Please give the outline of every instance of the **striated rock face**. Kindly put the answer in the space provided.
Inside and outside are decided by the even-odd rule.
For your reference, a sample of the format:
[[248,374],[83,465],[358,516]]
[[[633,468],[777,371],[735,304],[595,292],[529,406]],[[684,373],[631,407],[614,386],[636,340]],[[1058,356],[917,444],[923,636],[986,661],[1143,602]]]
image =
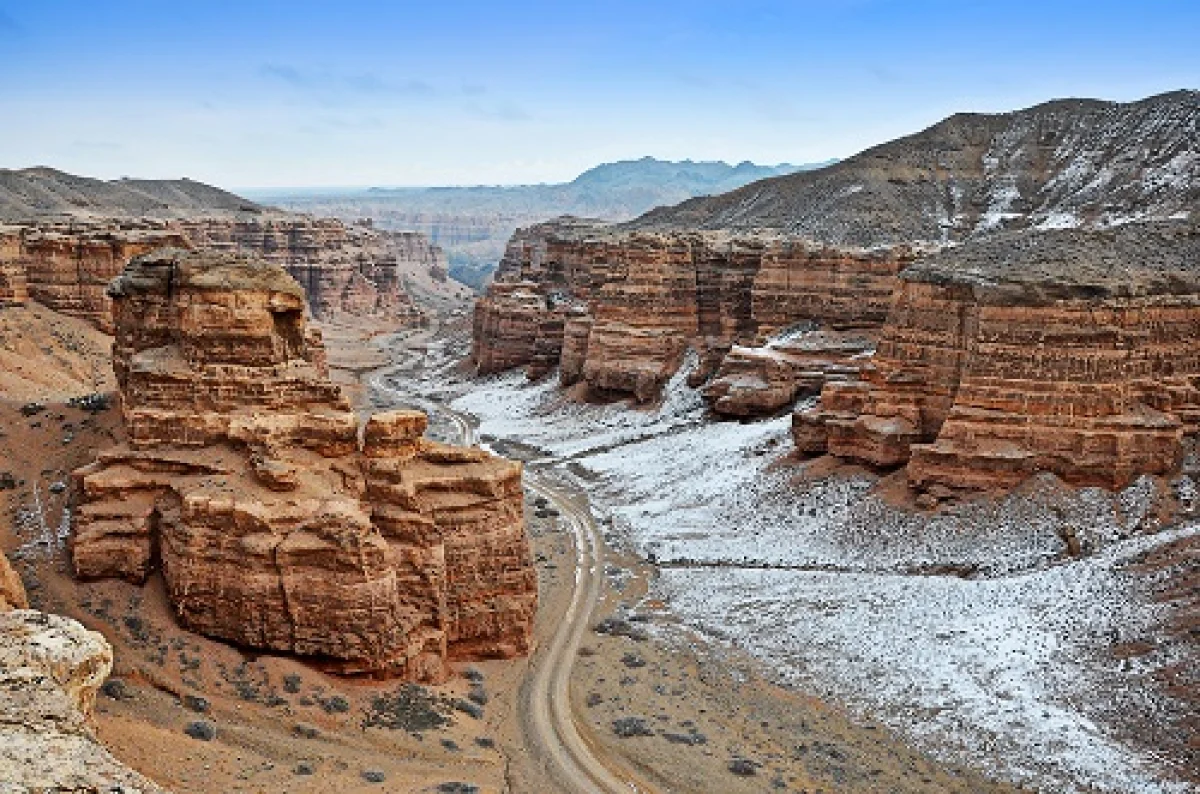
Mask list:
[[97,743],[88,724],[97,691],[112,669],[112,649],[101,635],[68,618],[28,610],[0,611],[0,777],[4,791],[23,792],[61,791],[82,792],[160,792],[161,788],[121,764]]
[[108,333],[112,333],[111,304],[106,295],[106,287],[132,257],[160,247],[186,245],[180,232],[159,228],[114,228],[79,226],[50,226],[25,229],[21,237],[21,246],[18,260],[25,270],[29,296],[51,309],[87,320]]
[[22,233],[19,227],[0,227],[0,307],[24,305],[28,299],[28,289],[25,269],[20,260]]
[[795,417],[797,445],[808,452],[826,449],[835,455],[883,467],[906,464],[910,484],[922,489],[1010,488],[1037,471],[1050,471],[1072,484],[1121,488],[1141,473],[1164,474],[1179,470],[1183,436],[1196,433],[1200,389],[1200,230],[1192,223],[1133,224],[1105,232],[1063,231],[1009,234],[936,254],[906,270],[871,369],[864,374],[864,385],[825,387],[820,406]]
[[[839,357],[832,348],[824,353],[796,350],[793,362],[775,366],[776,353],[749,364],[746,349],[802,321],[836,330],[879,328],[883,321],[897,272],[914,257],[906,247],[882,251],[839,250],[795,240],[684,233],[666,234],[631,233],[600,223],[565,218],[516,233],[487,296],[477,303],[473,361],[479,372],[494,372],[525,365],[534,377],[558,365],[564,386],[583,381],[591,392],[604,396],[632,396],[645,403],[657,399],[664,384],[678,369],[688,348],[700,353],[701,367],[689,380],[696,387],[716,373],[734,344],[740,347],[709,394],[732,415],[747,416],[773,412],[810,386],[819,358]],[[727,398],[750,369],[756,372],[758,396]]]
[[447,266],[444,253],[424,236],[410,232],[390,232],[359,225],[348,225],[334,219],[268,218],[231,222],[221,219],[184,220],[178,224],[192,246],[198,249],[248,255],[283,266],[305,288],[314,317],[333,320],[340,315],[383,318],[417,323],[422,317],[404,287],[403,276],[406,270],[440,268],[443,272]]
[[449,657],[508,656],[528,651],[537,585],[524,530],[520,465],[474,449],[456,449],[424,440],[425,414],[403,411],[372,416],[362,429],[342,394],[326,378],[320,341],[305,328],[305,292],[279,267],[225,255],[168,250],[135,259],[111,288],[117,329],[114,359],[130,446],[109,450],[74,476],[80,500],[70,547],[74,568],[83,578],[120,577],[138,583],[159,569],[179,620],[197,631],[243,644],[313,656],[344,672],[372,672],[439,681]]
[[178,247],[253,256],[281,265],[306,287],[313,316],[329,320],[340,316],[369,317],[407,323],[423,319],[404,286],[404,274],[414,269],[445,268],[444,254],[420,235],[345,225],[336,220],[284,217],[238,219],[216,217],[185,220],[79,220],[68,223],[48,221],[0,228],[0,303],[21,303],[29,297],[57,311],[88,320],[107,333],[113,332],[112,310],[106,287],[135,256],[163,247]]

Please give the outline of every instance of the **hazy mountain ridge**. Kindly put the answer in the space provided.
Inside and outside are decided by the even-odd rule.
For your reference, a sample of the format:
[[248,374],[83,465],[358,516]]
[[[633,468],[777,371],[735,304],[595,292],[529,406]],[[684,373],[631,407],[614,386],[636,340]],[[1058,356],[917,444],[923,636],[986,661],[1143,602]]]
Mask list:
[[1081,99],[1056,100],[1022,110],[999,114],[959,113],[915,134],[876,146],[827,168],[762,180],[722,195],[692,199],[678,205],[653,210],[628,225],[637,229],[771,229],[832,243],[870,246],[909,241],[953,242],[1001,228],[1108,226],[1126,221],[1183,216],[1200,206],[1200,91],[1183,90],[1128,103]]
[[201,214],[210,216],[223,215],[258,214],[271,210],[230,192],[186,178],[173,180],[125,179],[109,181],[73,175],[46,166],[15,170],[0,168],[0,220],[31,220],[55,217],[152,217],[175,218]]

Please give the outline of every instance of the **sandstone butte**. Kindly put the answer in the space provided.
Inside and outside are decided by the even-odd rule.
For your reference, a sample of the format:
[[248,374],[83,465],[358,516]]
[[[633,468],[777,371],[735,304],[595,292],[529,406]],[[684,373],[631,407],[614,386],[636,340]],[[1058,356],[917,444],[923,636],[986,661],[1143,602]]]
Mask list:
[[378,318],[396,322],[418,322],[422,316],[403,286],[402,269],[406,266],[446,271],[445,255],[420,234],[382,231],[329,219],[298,217],[266,217],[246,220],[225,218],[43,221],[0,226],[0,305],[22,303],[31,298],[54,310],[88,320],[105,332],[112,333],[111,303],[105,289],[133,257],[166,246],[188,248],[253,256],[285,267],[306,289],[314,317],[331,320],[341,315]]
[[[699,352],[700,366],[689,378],[693,387],[709,382],[706,392],[717,412],[733,416],[767,415],[790,405],[799,394],[818,392],[826,380],[855,376],[859,359],[873,348],[874,336],[886,317],[897,273],[915,257],[908,246],[871,250],[837,248],[775,236],[731,236],[715,232],[630,232],[598,222],[566,218],[518,231],[510,242],[488,294],[476,303],[472,363],[480,374],[524,367],[531,378],[541,377],[558,367],[563,386],[583,383],[590,394],[603,398],[631,396],[642,403],[657,400],[666,381],[679,370],[689,349]],[[811,331],[773,339],[803,322]]]
[[106,451],[72,477],[78,504],[69,548],[76,575],[86,579],[118,577],[138,584],[158,570],[180,623],[200,633],[244,645],[310,656],[333,671],[444,680],[447,660],[518,655],[529,651],[537,585],[524,523],[520,465],[472,448],[445,446],[424,439],[425,414],[401,411],[372,415],[362,427],[342,393],[328,381],[320,337],[305,323],[305,292],[280,266],[224,254],[165,249],[133,259],[110,287],[115,323],[114,364],[129,443]]
[[4,556],[0,554],[0,790],[18,792],[65,791],[121,791],[136,794],[162,791],[159,787],[119,762],[97,742],[91,726],[92,710],[98,689],[112,670],[112,650],[103,636],[68,618],[29,610],[22,583]]
[[909,484],[936,496],[953,491],[1012,487],[1035,472],[1052,472],[1073,485],[1122,488],[1138,475],[1176,473],[1200,418],[1200,230],[1194,222],[1130,224],[1105,231],[1064,230],[1000,234],[931,255],[903,272],[872,363],[859,382],[828,383],[817,406],[796,412],[793,427],[797,448],[884,468],[905,466]]

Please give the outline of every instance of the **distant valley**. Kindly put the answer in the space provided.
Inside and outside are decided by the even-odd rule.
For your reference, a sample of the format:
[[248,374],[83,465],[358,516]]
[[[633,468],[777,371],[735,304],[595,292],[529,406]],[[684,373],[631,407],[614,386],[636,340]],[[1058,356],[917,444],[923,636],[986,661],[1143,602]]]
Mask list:
[[691,198],[724,193],[762,179],[816,169],[835,162],[794,165],[763,166],[748,162],[732,165],[722,162],[667,161],[649,158],[603,164],[588,170],[569,183],[532,185],[308,190],[290,189],[241,191],[255,200],[281,208],[351,221],[369,217],[382,229],[421,231],[447,252],[452,277],[478,289],[485,284],[502,255],[508,239],[517,228],[565,214],[611,221],[628,221],[658,206],[675,204]]

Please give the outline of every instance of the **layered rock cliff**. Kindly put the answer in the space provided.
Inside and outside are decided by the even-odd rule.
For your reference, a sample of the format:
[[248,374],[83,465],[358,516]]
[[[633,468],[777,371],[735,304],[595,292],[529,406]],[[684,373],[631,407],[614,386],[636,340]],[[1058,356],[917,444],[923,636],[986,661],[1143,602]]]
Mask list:
[[79,503],[70,545],[76,575],[86,578],[119,577],[138,583],[160,570],[172,605],[182,623],[202,633],[243,644],[313,656],[334,669],[439,680],[450,657],[509,656],[528,651],[537,585],[524,528],[520,466],[482,451],[444,446],[422,439],[427,418],[417,411],[373,415],[362,428],[342,395],[326,378],[321,340],[305,325],[305,292],[281,267],[236,256],[169,249],[134,259],[110,288],[116,322],[114,361],[129,444],[104,452],[74,476]]
[[1200,392],[1200,231],[1194,223],[1131,224],[1105,232],[1065,231],[1010,233],[940,252],[905,270],[876,354],[861,383],[826,385],[819,405],[795,416],[797,447],[884,467],[906,465],[910,484],[929,491],[1012,487],[1037,471],[1051,471],[1071,484],[1121,488],[1141,473],[1166,474],[1179,470],[1185,437],[1196,433]]
[[[872,251],[839,249],[776,237],[734,237],[718,234],[631,234],[617,227],[568,218],[520,231],[514,236],[491,289],[476,305],[473,362],[485,374],[524,365],[535,378],[558,365],[564,386],[582,381],[597,396],[631,395],[643,403],[657,399],[665,382],[678,370],[688,348],[698,351],[702,363],[692,382],[697,386],[718,371],[733,345],[763,345],[770,338],[804,322],[818,332],[861,331],[861,340],[849,346],[835,341],[822,355],[797,352],[796,364],[771,368],[758,387],[743,377],[739,389],[747,398],[728,400],[733,371],[743,366],[731,360],[724,370],[724,383],[711,389],[717,411],[743,415],[775,411],[803,388],[820,387],[825,369],[838,376],[848,364],[843,359],[869,349],[871,332],[883,323],[896,274],[914,255],[907,247]],[[810,351],[821,351],[820,335],[807,341]],[[762,362],[779,360],[777,347]],[[741,349],[734,358],[751,355]]]
[[284,267],[305,286],[313,315],[318,318],[365,317],[401,323],[421,322],[422,315],[404,285],[406,274],[446,267],[443,253],[420,235],[347,226],[336,220],[273,216],[244,219],[210,218],[159,221],[147,219],[121,221],[113,219],[63,222],[36,222],[0,228],[0,303],[20,303],[29,297],[56,311],[87,320],[109,333],[113,332],[111,302],[104,290],[134,256],[164,247],[181,247],[254,256]]

